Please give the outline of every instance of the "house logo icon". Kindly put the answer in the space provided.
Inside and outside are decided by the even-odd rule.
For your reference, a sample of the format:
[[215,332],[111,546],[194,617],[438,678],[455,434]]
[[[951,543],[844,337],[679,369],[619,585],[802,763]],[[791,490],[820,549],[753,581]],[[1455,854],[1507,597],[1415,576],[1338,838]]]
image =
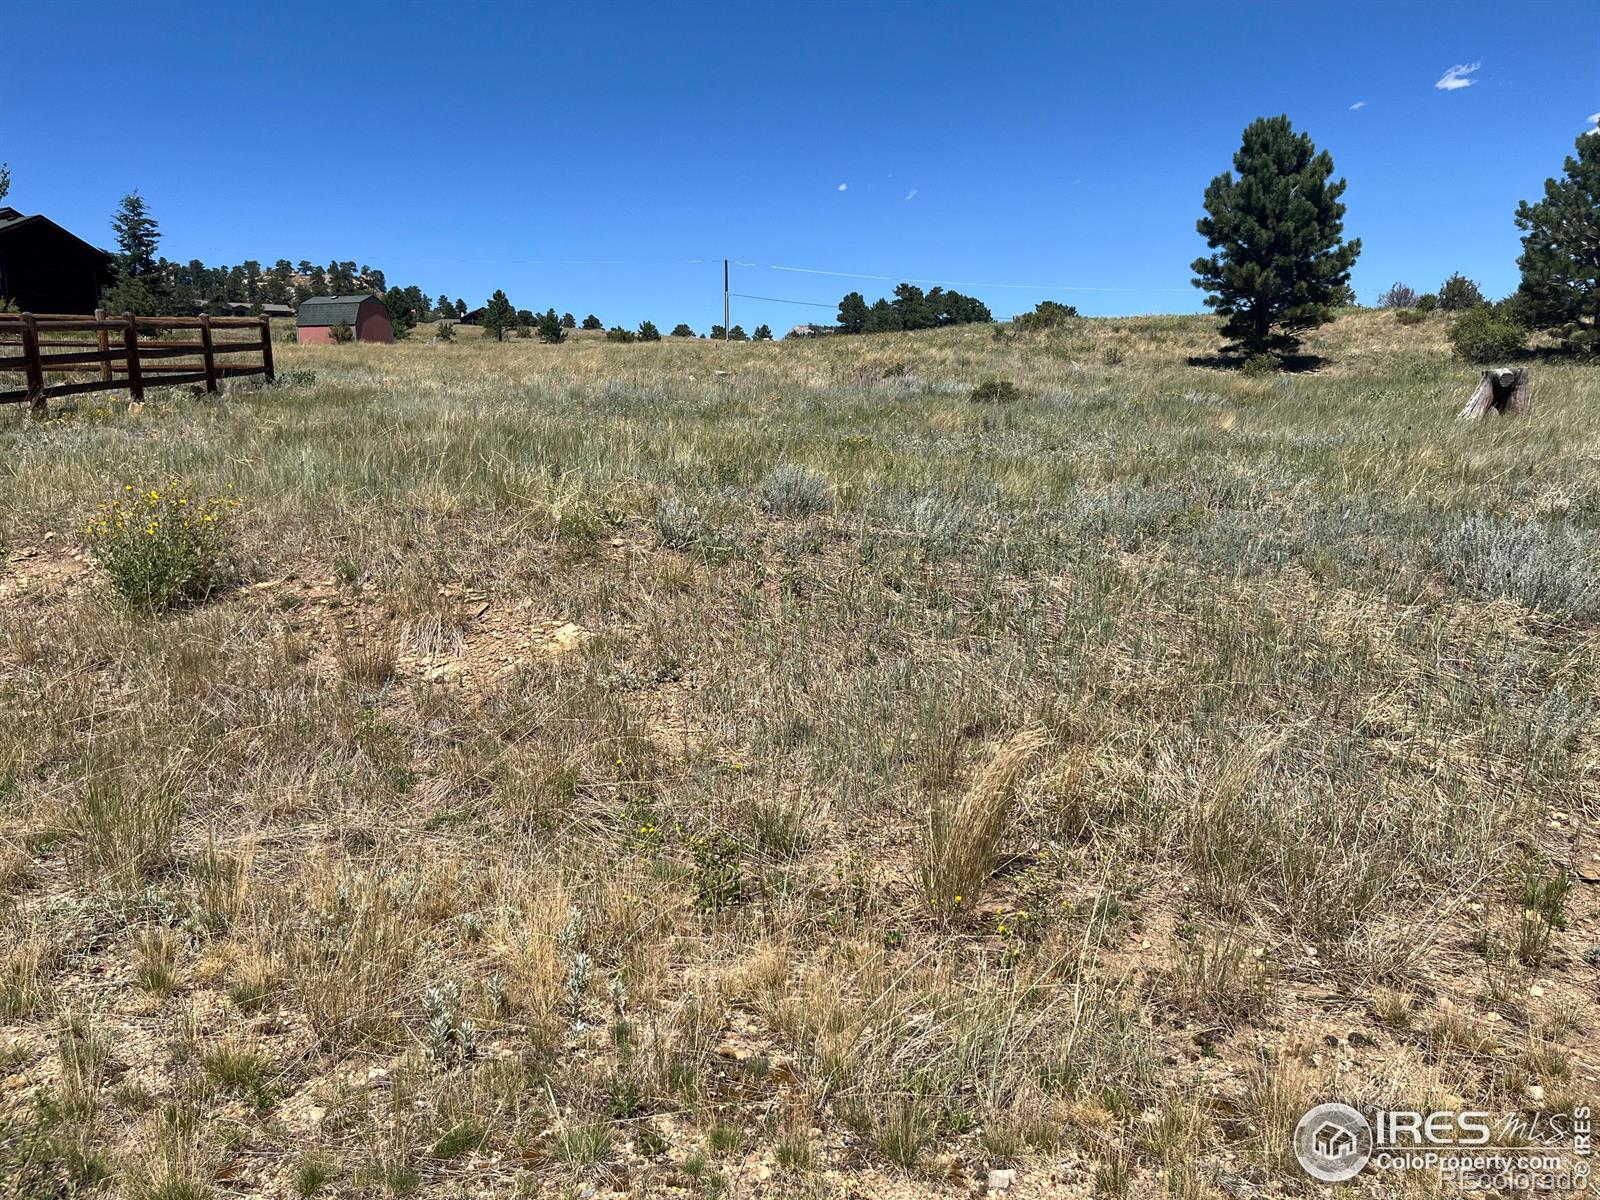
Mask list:
[[1358,1110],[1341,1103],[1330,1103],[1314,1107],[1301,1118],[1294,1131],[1293,1146],[1297,1161],[1310,1176],[1323,1182],[1333,1183],[1351,1180],[1363,1169],[1373,1152],[1373,1137],[1369,1122]]

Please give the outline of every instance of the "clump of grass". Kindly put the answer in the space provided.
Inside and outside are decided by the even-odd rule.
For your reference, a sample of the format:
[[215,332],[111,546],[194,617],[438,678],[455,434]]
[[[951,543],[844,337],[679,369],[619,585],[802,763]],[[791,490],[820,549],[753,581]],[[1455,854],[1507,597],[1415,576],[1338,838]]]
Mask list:
[[176,786],[162,772],[150,777],[136,777],[130,769],[98,770],[83,781],[79,794],[64,816],[67,829],[75,838],[73,855],[85,872],[102,877],[117,891],[137,890],[149,873],[170,861],[171,848],[183,807]]
[[770,514],[781,517],[801,517],[833,510],[835,502],[835,493],[833,485],[827,476],[798,464],[782,464],[772,469],[761,481],[758,490],[762,507]]
[[990,874],[1010,810],[1017,781],[1023,769],[1048,740],[1043,732],[1029,729],[1017,734],[1002,744],[966,791],[953,804],[937,798],[931,807],[921,855],[921,880],[925,899],[938,914],[950,914],[976,904],[980,891]]
[[155,613],[181,605],[203,601],[226,582],[230,520],[239,503],[231,497],[203,497],[173,478],[163,487],[137,488],[126,484],[122,495],[103,503],[84,531],[90,548],[105,573],[114,594],[130,609]]
[[1175,942],[1173,953],[1172,990],[1174,999],[1181,1009],[1195,1016],[1228,1022],[1255,1017],[1264,1010],[1268,996],[1266,967],[1262,951],[1235,936],[1225,934],[1220,936],[1201,936]]
[[166,996],[175,989],[177,981],[176,967],[177,939],[172,930],[162,927],[153,927],[141,932],[137,939],[138,963],[135,973],[135,981],[140,988],[157,996]]
[[1020,396],[1020,391],[1014,382],[1004,379],[989,379],[974,386],[969,393],[969,400],[979,403],[1008,403],[1016,401]]

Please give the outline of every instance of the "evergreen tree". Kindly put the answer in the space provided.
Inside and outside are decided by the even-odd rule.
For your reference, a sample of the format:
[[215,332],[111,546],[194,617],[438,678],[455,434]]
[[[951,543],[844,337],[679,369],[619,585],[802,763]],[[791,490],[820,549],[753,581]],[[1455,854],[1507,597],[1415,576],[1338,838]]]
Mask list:
[[724,340],[727,331],[725,327],[721,325],[712,325],[710,334],[711,340]]
[[736,324],[727,332],[727,340],[732,341],[743,342],[748,340],[748,336],[742,328],[742,326]]
[[693,338],[695,335],[693,329],[686,323],[680,323],[675,326],[671,332],[671,337]]
[[469,310],[464,299],[457,298],[454,306],[457,318],[464,318]]
[[880,298],[869,309],[863,324],[862,332],[870,334],[899,331],[902,327],[899,314],[887,299]]
[[1516,299],[1517,312],[1532,328],[1550,330],[1569,347],[1600,354],[1600,133],[1591,132],[1577,137],[1576,155],[1564,159],[1564,179],[1546,179],[1543,200],[1519,203],[1515,218],[1517,226],[1524,231],[1520,286]]
[[552,307],[538,319],[537,326],[538,339],[543,343],[550,344],[559,344],[565,339],[568,327],[557,317]]
[[661,336],[656,326],[650,321],[646,320],[641,322],[638,329],[638,340],[647,342],[660,341]]
[[155,259],[160,237],[158,224],[149,214],[147,204],[136,189],[123,197],[113,218],[112,225],[121,253],[118,258],[118,270],[124,275],[138,277],[151,275],[155,269]]
[[448,318],[456,315],[454,306],[447,295],[441,293],[435,303],[435,311],[440,318]]
[[4,199],[9,191],[11,179],[8,164],[0,161],[0,199]]
[[1483,305],[1486,301],[1477,283],[1457,272],[1451,275],[1443,284],[1437,294],[1437,307],[1441,310],[1449,312],[1462,311]]
[[382,298],[389,314],[392,328],[397,339],[405,338],[417,323],[418,317],[412,298],[408,296],[405,289],[395,288],[388,291]]
[[758,341],[769,341],[773,340],[773,335],[769,325],[764,323],[757,326],[753,334],[753,340]]
[[840,302],[836,321],[841,333],[856,334],[863,332],[868,312],[868,307],[862,293],[853,291],[845,295]]
[[574,316],[571,312],[565,312],[560,319],[560,324],[563,329],[570,330],[577,328],[577,322]]
[[603,324],[598,317],[591,313],[584,318],[581,325],[582,329],[588,331],[600,330],[604,328]]
[[1226,172],[1214,179],[1205,192],[1206,215],[1196,225],[1214,254],[1194,261],[1195,284],[1209,292],[1205,304],[1227,318],[1222,330],[1231,341],[1227,347],[1250,355],[1287,353],[1298,347],[1300,333],[1332,319],[1333,309],[1348,285],[1351,268],[1360,251],[1360,240],[1342,241],[1345,180],[1332,181],[1333,163],[1327,151],[1318,152],[1308,135],[1295,133],[1287,116],[1258,119],[1245,129],[1242,144],[1233,161],[1237,176]]
[[515,331],[518,338],[529,338],[533,335],[536,319],[532,311],[527,309],[517,310]]
[[496,290],[486,306],[481,322],[486,337],[492,335],[496,341],[503,341],[506,332],[514,328],[517,323],[516,311],[503,290]]
[[915,330],[933,327],[936,322],[935,314],[921,288],[909,283],[901,283],[894,288],[895,299],[892,304],[900,319],[900,329]]

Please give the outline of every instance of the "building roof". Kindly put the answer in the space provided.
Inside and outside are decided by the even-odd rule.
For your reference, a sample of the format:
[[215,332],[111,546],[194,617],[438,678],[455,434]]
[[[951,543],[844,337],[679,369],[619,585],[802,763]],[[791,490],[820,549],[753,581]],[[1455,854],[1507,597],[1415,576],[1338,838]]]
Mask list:
[[301,303],[297,312],[297,327],[321,327],[344,323],[353,325],[356,321],[361,303],[378,298],[369,293],[355,295],[320,297],[313,297]]
[[87,251],[109,262],[112,256],[87,242],[40,214],[26,215],[11,207],[0,206],[0,235],[6,235],[23,228],[36,225],[40,228],[48,228],[77,243]]

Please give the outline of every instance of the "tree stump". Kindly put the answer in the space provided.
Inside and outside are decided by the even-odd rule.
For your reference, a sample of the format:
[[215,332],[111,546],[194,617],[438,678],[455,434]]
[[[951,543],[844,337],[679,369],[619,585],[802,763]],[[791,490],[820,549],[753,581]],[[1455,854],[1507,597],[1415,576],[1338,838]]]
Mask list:
[[1459,415],[1459,419],[1468,420],[1481,419],[1492,411],[1508,416],[1529,415],[1532,407],[1531,386],[1527,368],[1494,368],[1483,371],[1479,385]]

